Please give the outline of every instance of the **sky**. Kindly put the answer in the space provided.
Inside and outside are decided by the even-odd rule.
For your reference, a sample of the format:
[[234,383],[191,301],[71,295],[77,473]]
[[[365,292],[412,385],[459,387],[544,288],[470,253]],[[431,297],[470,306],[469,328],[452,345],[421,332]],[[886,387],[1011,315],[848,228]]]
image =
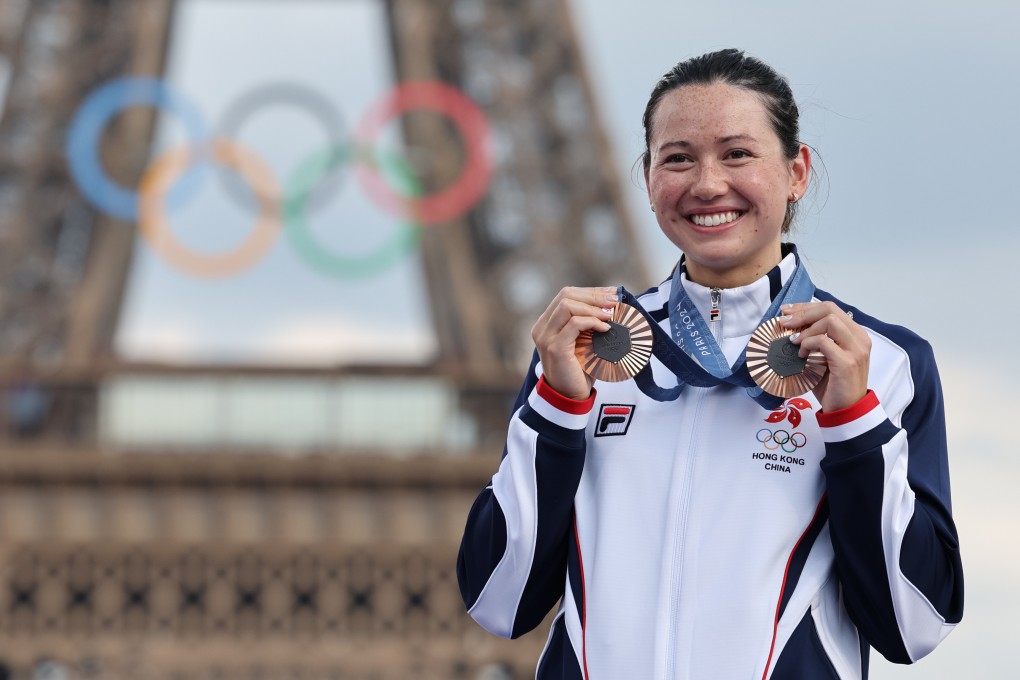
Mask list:
[[[740,47],[770,63],[789,78],[802,112],[802,139],[817,150],[815,187],[804,199],[794,237],[818,286],[880,318],[908,326],[933,344],[946,395],[954,503],[968,581],[965,620],[930,658],[913,667],[894,667],[873,656],[873,679],[991,677],[1015,676],[1016,612],[1020,607],[1019,495],[1011,488],[1020,475],[1009,411],[1019,374],[1012,349],[1020,330],[1012,282],[1020,248],[1020,222],[1011,207],[1020,187],[1020,142],[1016,122],[1020,109],[1020,43],[1013,34],[1020,23],[1020,4],[1006,0],[829,3],[816,0],[681,2],[568,0],[599,106],[650,269],[665,276],[677,254],[659,232],[642,185],[631,169],[642,147],[641,116],[649,91],[661,74],[683,58],[725,47]],[[381,355],[395,361],[424,361],[434,346],[417,258],[409,257],[379,276],[349,281],[313,272],[283,240],[244,274],[213,281],[186,276],[140,242],[117,346],[128,358],[294,362],[372,361]],[[379,5],[371,0],[301,0],[246,2],[183,0],[168,75],[214,122],[245,90],[276,79],[299,80],[333,101],[349,127],[393,83]],[[368,252],[400,227],[364,199],[351,175],[340,173],[337,193],[312,200],[312,219],[351,225],[340,236],[320,230],[323,241],[344,252]],[[282,107],[271,107],[246,122],[240,135],[284,174],[328,137],[319,122]],[[210,184],[171,217],[177,235],[202,248],[238,238],[251,216],[218,185]],[[224,216],[221,233],[197,229],[197,217],[211,210]],[[160,141],[168,147],[181,140],[181,131],[166,123]],[[358,224],[386,225],[389,230],[356,228]]]

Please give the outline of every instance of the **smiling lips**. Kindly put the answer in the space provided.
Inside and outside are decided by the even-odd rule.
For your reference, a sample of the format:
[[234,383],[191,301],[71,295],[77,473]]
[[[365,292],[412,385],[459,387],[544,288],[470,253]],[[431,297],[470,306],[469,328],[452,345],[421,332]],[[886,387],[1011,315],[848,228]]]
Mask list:
[[710,227],[717,226],[734,221],[740,217],[743,213],[739,211],[724,212],[711,214],[697,214],[689,216],[689,220],[695,224],[701,226]]

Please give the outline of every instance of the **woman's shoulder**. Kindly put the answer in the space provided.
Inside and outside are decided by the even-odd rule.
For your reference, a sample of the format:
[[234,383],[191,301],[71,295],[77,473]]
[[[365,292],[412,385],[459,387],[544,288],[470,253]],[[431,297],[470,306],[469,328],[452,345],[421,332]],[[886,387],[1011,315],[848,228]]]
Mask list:
[[934,352],[929,342],[912,330],[904,326],[881,320],[821,289],[816,289],[815,298],[821,301],[831,301],[844,311],[848,312],[856,323],[868,330],[873,340],[872,354],[874,359],[876,354],[885,354],[900,355],[906,360],[911,372],[916,374],[919,370],[934,366]]

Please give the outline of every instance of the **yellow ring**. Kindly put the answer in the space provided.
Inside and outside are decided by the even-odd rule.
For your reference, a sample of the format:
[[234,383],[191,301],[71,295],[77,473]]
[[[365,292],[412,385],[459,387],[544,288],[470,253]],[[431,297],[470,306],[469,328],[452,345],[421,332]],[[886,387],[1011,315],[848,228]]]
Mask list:
[[226,277],[244,271],[265,254],[274,242],[280,228],[279,187],[269,168],[251,151],[230,140],[218,138],[211,141],[211,158],[218,164],[232,168],[255,189],[253,193],[258,200],[258,217],[250,234],[237,247],[222,253],[208,254],[195,251],[178,240],[169,227],[164,209],[167,193],[176,179],[194,163],[203,161],[191,146],[178,147],[162,154],[146,169],[139,186],[139,229],[153,249],[172,265],[191,274],[208,278]]

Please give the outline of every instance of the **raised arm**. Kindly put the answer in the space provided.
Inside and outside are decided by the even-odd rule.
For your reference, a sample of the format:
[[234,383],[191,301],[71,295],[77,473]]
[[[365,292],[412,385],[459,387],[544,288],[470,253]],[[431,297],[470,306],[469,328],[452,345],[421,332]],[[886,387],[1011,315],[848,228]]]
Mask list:
[[532,328],[536,351],[527,378],[515,405],[500,467],[471,509],[458,559],[458,575],[462,596],[470,614],[491,633],[514,638],[536,627],[564,592],[569,546],[573,531],[573,502],[584,465],[586,427],[595,396],[590,379],[580,369],[573,352],[576,339],[582,330],[607,330],[616,293],[614,288],[563,288]]

